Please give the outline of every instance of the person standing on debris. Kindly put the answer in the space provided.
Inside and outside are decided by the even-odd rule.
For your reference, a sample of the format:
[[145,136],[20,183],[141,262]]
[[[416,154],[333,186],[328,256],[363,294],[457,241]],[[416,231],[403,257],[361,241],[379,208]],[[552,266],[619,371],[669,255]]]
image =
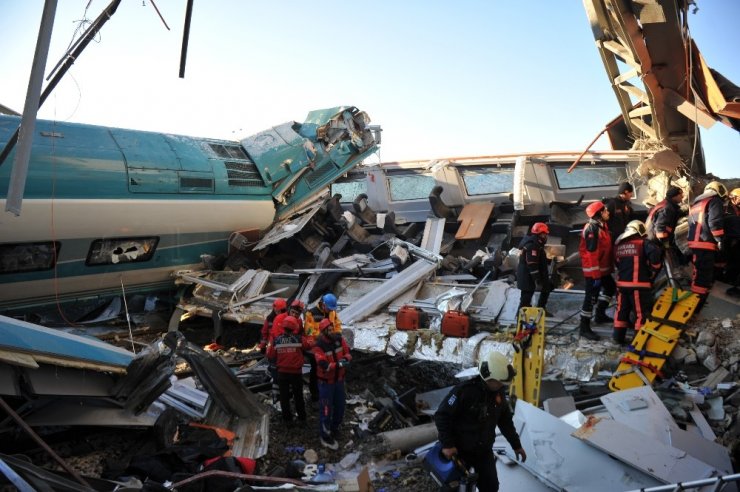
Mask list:
[[616,285],[612,276],[613,262],[612,241],[607,222],[610,216],[609,211],[602,202],[598,201],[587,206],[586,213],[590,220],[584,227],[581,236],[579,248],[585,284],[585,293],[580,315],[579,334],[585,338],[592,340],[599,340],[599,336],[591,330],[592,311],[594,299],[598,299],[594,321],[598,323],[612,322],[614,320],[607,316],[605,311],[611,301],[616,289]]
[[330,319],[324,318],[320,324],[320,334],[312,350],[315,357],[318,369],[319,409],[319,427],[321,445],[333,450],[338,449],[337,436],[344,416],[346,399],[344,383],[346,369],[352,359],[349,348],[341,333],[334,330]]
[[[279,327],[281,319],[287,316],[287,301],[283,298],[276,298],[273,302],[273,306],[272,310],[266,317],[261,330],[261,334],[260,351],[265,354],[267,346],[276,330],[275,323],[277,319]],[[279,388],[277,380],[277,367],[274,358],[270,358],[267,354],[268,364],[268,371],[272,380],[272,399],[273,403],[277,402],[279,395]]]
[[309,310],[305,315],[305,325],[311,325],[312,331],[319,332],[320,330],[318,327],[321,321],[326,318],[331,321],[334,331],[341,333],[342,329],[341,322],[336,312],[337,304],[337,297],[331,293],[327,293],[322,296],[317,305],[317,306]]
[[725,251],[724,232],[723,202],[727,197],[727,189],[723,184],[717,181],[712,181],[705,186],[703,193],[695,198],[690,208],[689,217],[688,245],[692,252],[692,261],[694,268],[690,290],[700,296],[700,301],[695,311],[696,314],[701,310],[705,303],[714,281],[714,272],[717,267],[724,266],[718,257]]
[[678,249],[675,243],[675,229],[681,213],[680,205],[684,197],[683,190],[676,186],[670,186],[666,193],[665,199],[655,205],[649,212],[646,224],[648,240],[649,239],[659,245],[669,254],[673,251],[679,259],[683,256]]
[[502,353],[491,351],[479,363],[480,377],[474,377],[455,386],[448,394],[439,406],[434,418],[443,453],[448,460],[457,455],[468,467],[474,467],[479,476],[477,485],[479,491],[498,491],[499,487],[495,460],[492,449],[498,427],[513,449],[518,459],[524,462],[527,457],[513,424],[511,407],[506,399],[505,383],[511,380],[516,372]]
[[318,334],[318,330],[314,333],[310,330],[308,325],[303,322],[302,317],[305,310],[305,304],[301,301],[296,299],[291,304],[289,310],[289,314],[299,320],[301,327],[301,331],[306,338],[308,343],[308,347],[304,352],[305,359],[307,359],[310,365],[309,382],[309,390],[311,397],[311,401],[318,402],[318,394],[317,371],[315,359],[313,355],[312,348]]
[[537,307],[545,308],[549,295],[552,290],[552,284],[549,277],[548,268],[548,262],[544,248],[549,232],[548,226],[540,221],[532,225],[530,234],[526,235],[519,245],[520,253],[517,271],[517,286],[521,292],[519,308],[531,306],[531,302],[535,291],[540,291]]
[[[652,241],[646,238],[646,225],[640,221],[636,220],[628,223],[626,229],[617,239],[615,246],[615,260],[617,271],[617,312],[614,322],[613,340],[621,345],[626,343],[627,329],[639,330],[644,324],[652,309],[653,302],[652,281],[661,269],[662,253],[659,247]],[[635,317],[634,326],[630,319],[633,313]]]
[[293,417],[290,405],[291,395],[294,401],[298,421],[306,421],[305,403],[303,397],[303,386],[302,371],[304,358],[303,351],[309,349],[309,342],[302,333],[302,329],[299,320],[293,316],[287,316],[281,321],[282,333],[268,343],[267,350],[268,359],[275,359],[277,370],[277,381],[279,389],[279,398],[283,422],[292,423]]
[[618,189],[618,195],[608,201],[606,207],[609,212],[609,216],[607,224],[612,235],[612,244],[616,238],[624,232],[627,223],[633,219],[633,209],[631,203],[631,199],[634,193],[634,187],[628,182],[622,182]]
[[726,294],[735,297],[740,297],[740,188],[735,188],[729,194],[729,203],[727,209],[727,213],[724,219],[725,223],[724,227],[726,239],[729,244],[727,248],[727,263],[725,271],[725,281],[731,285],[726,291]]
[[283,298],[276,298],[273,302],[272,310],[265,319],[261,331],[261,339],[259,347],[261,352],[265,353],[267,345],[269,341],[270,335],[274,320],[276,316],[287,311],[287,301]]

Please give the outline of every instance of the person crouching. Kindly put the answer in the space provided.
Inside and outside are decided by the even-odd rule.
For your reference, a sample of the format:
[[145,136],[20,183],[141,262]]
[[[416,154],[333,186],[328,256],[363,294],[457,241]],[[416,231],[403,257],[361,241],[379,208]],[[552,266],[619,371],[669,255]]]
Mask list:
[[293,419],[290,405],[291,395],[294,401],[298,421],[306,421],[306,413],[303,395],[303,385],[302,370],[304,359],[303,352],[309,348],[310,344],[303,334],[299,320],[292,316],[286,316],[282,321],[283,331],[271,341],[268,347],[268,358],[273,358],[276,362],[280,404],[283,422],[291,423]]
[[320,333],[312,350],[316,360],[318,371],[320,441],[323,446],[333,450],[338,449],[337,435],[344,416],[346,400],[344,382],[346,369],[352,358],[348,346],[341,333],[334,333],[334,328],[330,319],[326,318],[319,323]]

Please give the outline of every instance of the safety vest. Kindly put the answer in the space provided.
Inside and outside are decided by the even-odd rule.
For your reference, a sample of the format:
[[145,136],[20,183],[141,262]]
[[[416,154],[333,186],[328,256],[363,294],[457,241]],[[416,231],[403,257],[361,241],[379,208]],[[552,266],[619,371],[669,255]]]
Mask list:
[[332,322],[333,326],[332,333],[341,333],[342,329],[341,321],[335,311],[329,311],[328,315],[326,314],[317,306],[309,310],[305,313],[304,328],[304,333],[308,336],[316,338],[320,333],[319,324],[326,316]]
[[613,269],[612,246],[611,236],[608,229],[608,226],[592,218],[586,225],[582,232],[579,248],[579,252],[581,259],[583,272],[585,277],[597,279],[610,274]]

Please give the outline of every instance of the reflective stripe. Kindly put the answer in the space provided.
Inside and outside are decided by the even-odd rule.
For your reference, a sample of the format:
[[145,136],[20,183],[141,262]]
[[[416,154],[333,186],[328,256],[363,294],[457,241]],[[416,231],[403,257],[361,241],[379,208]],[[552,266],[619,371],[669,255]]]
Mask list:
[[689,241],[688,244],[689,248],[694,249],[710,250],[715,251],[718,249],[717,244],[712,242],[698,241]]
[[648,282],[639,282],[621,281],[617,281],[617,286],[619,287],[630,288],[650,288],[652,287],[650,283]]
[[639,330],[642,326],[642,321],[643,317],[640,300],[640,295],[639,291],[634,291],[633,294],[634,298],[633,301],[635,306],[636,314],[636,326]]
[[718,236],[722,236],[724,235],[724,231],[723,229],[719,229],[717,230],[713,230],[711,231],[712,235],[716,237]]
[[583,268],[583,271],[586,272],[592,272],[599,271],[599,266],[595,266],[593,267]]
[[612,298],[611,296],[608,296],[601,294],[597,297],[599,301],[603,301],[607,303],[610,303]]
[[698,294],[706,294],[710,291],[709,290],[708,288],[701,287],[697,285],[692,285],[691,287],[691,291]]
[[592,314],[593,313],[589,312],[588,313],[582,310],[581,309],[580,315],[581,317],[590,319],[592,318]]

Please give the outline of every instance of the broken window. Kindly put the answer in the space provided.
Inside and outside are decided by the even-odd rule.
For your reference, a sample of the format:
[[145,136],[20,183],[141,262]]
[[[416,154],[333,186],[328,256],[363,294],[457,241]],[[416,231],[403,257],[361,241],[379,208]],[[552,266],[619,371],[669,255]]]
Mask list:
[[403,174],[388,173],[389,187],[392,201],[401,201],[410,200],[427,199],[436,182],[432,176],[421,174],[404,172]]
[[342,195],[341,203],[352,203],[359,194],[367,193],[367,185],[366,181],[363,177],[361,180],[357,180],[341,182],[336,182],[331,185],[331,192],[332,196],[338,193]]
[[558,166],[553,168],[559,189],[585,188],[594,187],[607,187],[616,186],[627,180],[627,172],[624,164],[616,165],[592,165],[582,164],[577,167],[570,173],[568,173],[569,165]]
[[143,262],[150,260],[153,255],[159,240],[159,237],[147,237],[145,238],[125,238],[99,239],[92,242],[86,262],[88,266]]
[[0,274],[39,271],[52,269],[55,264],[58,252],[60,247],[60,242],[47,242],[22,243],[10,244],[0,244]]
[[467,195],[471,196],[501,193],[511,193],[513,189],[513,181],[514,165],[513,164],[496,167],[476,168],[457,168],[463,180]]

